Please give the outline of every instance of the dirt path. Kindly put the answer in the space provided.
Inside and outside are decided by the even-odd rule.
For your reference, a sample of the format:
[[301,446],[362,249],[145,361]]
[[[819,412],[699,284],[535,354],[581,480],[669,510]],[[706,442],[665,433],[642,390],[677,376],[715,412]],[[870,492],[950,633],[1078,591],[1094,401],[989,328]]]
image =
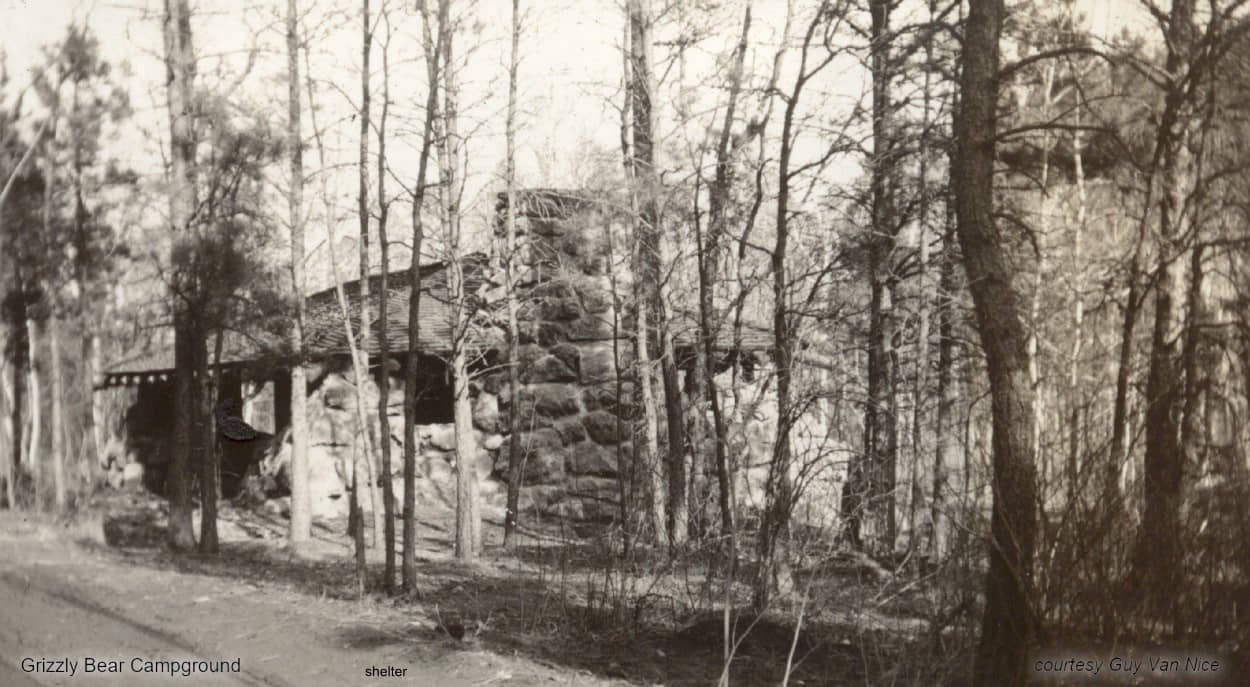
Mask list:
[[[494,685],[575,685],[604,684],[589,675],[544,666],[524,659],[496,655],[464,642],[433,636],[422,619],[408,618],[393,608],[312,597],[260,581],[253,583],[130,565],[109,551],[97,551],[66,541],[63,534],[4,513],[0,518],[0,685],[16,687],[43,685],[209,685],[289,687],[295,685],[432,685],[443,687]],[[142,673],[146,661],[206,661],[210,664],[239,660],[237,673]],[[29,671],[32,660],[72,660],[75,673]],[[87,658],[120,662],[121,673],[85,673]],[[367,676],[369,667],[383,668],[385,676]],[[44,666],[69,670],[70,663]]]
[[[170,673],[158,674],[137,672],[131,669],[131,661],[137,657],[141,662],[136,667],[142,671],[144,658],[175,661],[208,659],[191,645],[175,636],[136,622],[121,614],[98,606],[77,596],[74,590],[58,583],[54,576],[40,576],[7,571],[0,574],[0,608],[5,608],[4,621],[0,628],[0,653],[7,673],[2,684],[68,685],[73,684],[118,684],[151,685],[166,684],[174,678]],[[238,674],[196,674],[195,684],[236,687],[281,684],[242,669]],[[103,673],[98,671],[109,668],[120,669],[123,673]],[[32,674],[22,671],[23,665],[36,670]]]

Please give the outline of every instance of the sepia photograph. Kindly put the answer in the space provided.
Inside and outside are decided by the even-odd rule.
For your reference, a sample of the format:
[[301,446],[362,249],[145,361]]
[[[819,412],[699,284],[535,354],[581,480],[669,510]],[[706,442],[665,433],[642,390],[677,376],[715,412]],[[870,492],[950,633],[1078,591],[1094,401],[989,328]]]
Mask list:
[[0,687],[185,686],[1010,687],[1250,685],[1250,0],[0,0]]

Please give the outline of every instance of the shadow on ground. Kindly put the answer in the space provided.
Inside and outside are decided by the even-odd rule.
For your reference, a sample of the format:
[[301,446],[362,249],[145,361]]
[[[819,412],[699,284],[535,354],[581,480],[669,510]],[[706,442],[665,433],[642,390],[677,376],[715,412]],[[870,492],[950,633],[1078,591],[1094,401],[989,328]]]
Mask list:
[[[713,685],[724,668],[724,615],[705,611],[664,584],[637,585],[639,569],[673,578],[663,557],[644,558],[622,567],[605,547],[582,544],[533,544],[508,552],[489,546],[482,562],[465,566],[447,556],[446,530],[425,528],[418,563],[419,598],[403,599],[371,593],[368,603],[388,611],[365,622],[334,629],[340,645],[363,649],[395,644],[409,647],[418,654],[484,650],[523,656],[545,664],[590,672],[599,676],[649,684]],[[174,554],[164,549],[164,515],[150,507],[116,513],[103,519],[105,538],[113,554],[134,565],[228,579],[243,584],[274,584],[312,597],[357,600],[353,564],[341,530],[320,530],[321,553],[311,558],[292,558],[282,545],[282,521],[255,514],[234,514],[235,526],[249,538],[224,543],[218,555]],[[897,666],[916,650],[932,651],[928,638],[870,631],[808,615],[796,640],[793,618],[752,617],[743,609],[731,615],[737,643],[731,664],[732,684],[780,684],[789,665],[791,685],[857,685],[899,672]],[[371,561],[369,571],[372,588],[379,589],[383,566]],[[706,569],[710,559],[682,562]]]

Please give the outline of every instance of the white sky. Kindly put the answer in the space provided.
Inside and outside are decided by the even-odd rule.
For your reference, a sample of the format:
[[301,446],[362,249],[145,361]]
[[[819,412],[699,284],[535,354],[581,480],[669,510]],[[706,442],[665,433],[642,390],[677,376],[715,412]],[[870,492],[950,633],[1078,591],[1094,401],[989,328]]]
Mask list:
[[[617,0],[521,0],[529,15],[522,45],[519,181],[522,186],[579,186],[603,170],[614,170],[611,157],[619,149],[620,53],[623,19]],[[87,18],[112,63],[127,62],[134,75],[129,87],[136,114],[130,127],[120,132],[114,150],[144,175],[159,179],[161,150],[167,135],[160,26],[161,0],[0,0],[0,23],[12,86],[24,84],[29,67],[38,62],[39,47],[60,40],[69,21]],[[472,15],[456,49],[463,62],[462,134],[467,135],[467,225],[481,237],[501,182],[510,0],[455,0],[453,10]],[[231,99],[267,113],[278,131],[286,121],[286,59],[282,24],[286,0],[193,0],[193,42],[199,55],[202,84],[231,82],[250,46],[258,48],[255,65]],[[331,179],[331,193],[343,211],[339,235],[356,235],[358,226],[349,211],[354,204],[358,125],[347,120],[359,97],[360,42],[359,3],[340,0],[299,0],[314,47],[314,76],[318,79],[319,125],[328,126],[331,164],[343,166]],[[741,2],[725,2],[718,33],[689,52],[684,69],[674,66],[668,77],[669,89],[659,100],[668,106],[686,94],[697,122],[680,132],[670,125],[667,135],[670,151],[690,150],[713,120],[712,106],[723,95],[710,75],[722,73],[715,63],[729,53],[740,24]],[[393,107],[389,148],[391,167],[402,180],[414,178],[419,107],[424,103],[424,66],[420,61],[420,20],[402,8],[394,13],[395,36],[391,53]],[[849,57],[832,65],[824,83],[813,86],[811,117],[834,117],[839,108],[848,112],[866,92],[863,70]],[[783,0],[756,0],[749,70],[762,80],[770,67],[786,5]],[[1135,0],[1078,0],[1096,33],[1139,22]],[[381,88],[381,30],[373,54],[375,117]],[[859,173],[859,161],[849,160],[827,174],[848,180]],[[409,211],[395,207],[393,234],[403,236]],[[308,185],[310,209],[320,211],[319,184]],[[310,147],[304,158],[307,171],[317,168],[316,149]],[[325,233],[310,225],[310,245]],[[608,160],[594,161],[594,151],[603,151]],[[310,136],[309,116],[304,114],[304,134]],[[795,0],[801,12],[814,3]],[[803,27],[799,16],[791,35]],[[382,0],[371,0],[375,13]],[[391,180],[390,193],[401,190]]]

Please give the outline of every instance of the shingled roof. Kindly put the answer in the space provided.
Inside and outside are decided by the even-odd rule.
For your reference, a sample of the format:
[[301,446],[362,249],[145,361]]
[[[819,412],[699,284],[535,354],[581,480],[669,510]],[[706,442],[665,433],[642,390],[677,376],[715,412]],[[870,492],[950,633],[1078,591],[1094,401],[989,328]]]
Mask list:
[[[417,349],[427,354],[439,355],[451,352],[453,310],[447,287],[448,263],[440,262],[421,267],[420,331]],[[350,349],[335,288],[329,288],[310,295],[306,300],[305,355],[314,360],[348,353]],[[222,367],[281,367],[293,359],[283,339],[273,334],[230,332],[223,338]],[[594,198],[583,192],[558,189],[536,189],[519,194],[518,215],[545,223],[556,222],[593,210],[597,205]],[[103,385],[128,384],[165,378],[175,367],[171,345],[141,353],[111,365],[104,372]],[[408,349],[407,329],[410,289],[407,269],[388,273],[387,320],[383,328],[391,353],[401,353]],[[768,351],[773,347],[772,331],[747,312],[741,332],[734,332],[732,317],[722,313],[722,324],[716,333],[715,347],[720,350]],[[668,314],[667,323],[677,348],[689,351],[698,341],[698,317],[692,310],[680,308]],[[481,288],[491,271],[485,255],[473,254],[460,258],[466,281],[466,292],[475,295],[491,290]],[[342,284],[353,324],[358,323],[360,307],[359,279]],[[369,276],[370,308],[376,334],[381,293],[381,274]],[[370,336],[368,355],[380,354],[380,336]],[[492,348],[502,345],[502,339],[473,341],[478,348]],[[151,338],[168,343],[174,339],[169,331]],[[497,211],[506,210],[506,195],[500,194]],[[491,336],[489,327],[479,336]]]
[[[451,330],[453,310],[447,287],[447,263],[437,263],[421,267],[421,295],[419,307],[419,327],[418,350],[435,354],[449,353],[453,347]],[[311,358],[347,353],[349,349],[335,288],[312,294],[306,301],[306,351]],[[384,328],[391,353],[408,349],[407,331],[411,291],[408,270],[388,272],[387,322]],[[372,355],[380,353],[380,343],[377,336],[381,298],[381,275],[371,275],[369,279],[370,312],[374,325],[368,353]],[[461,259],[468,294],[476,293],[482,283],[486,264],[485,255],[474,254]],[[343,284],[349,310],[354,321],[359,319],[360,305],[359,279]]]
[[[441,262],[422,266],[418,350],[433,354],[448,353],[452,347],[451,335],[452,309],[447,287],[447,263]],[[310,294],[306,300],[305,349],[307,357],[315,359],[348,354],[350,350],[335,287]],[[230,331],[223,336],[222,367],[237,367],[258,364],[284,364],[292,357],[284,342],[270,335]],[[155,349],[129,356],[109,366],[103,373],[102,385],[110,386],[164,379],[174,370],[174,356],[171,343]],[[388,272],[387,324],[384,330],[392,353],[408,350],[407,329],[410,294],[408,270]],[[480,253],[462,258],[468,293],[474,293],[481,284],[486,260]],[[342,284],[354,331],[359,319],[360,307],[359,279]],[[376,333],[381,300],[381,274],[370,276],[370,312]],[[151,338],[172,343],[172,328],[165,326],[166,331],[159,332]],[[374,356],[381,351],[377,335],[370,337],[369,354]]]

